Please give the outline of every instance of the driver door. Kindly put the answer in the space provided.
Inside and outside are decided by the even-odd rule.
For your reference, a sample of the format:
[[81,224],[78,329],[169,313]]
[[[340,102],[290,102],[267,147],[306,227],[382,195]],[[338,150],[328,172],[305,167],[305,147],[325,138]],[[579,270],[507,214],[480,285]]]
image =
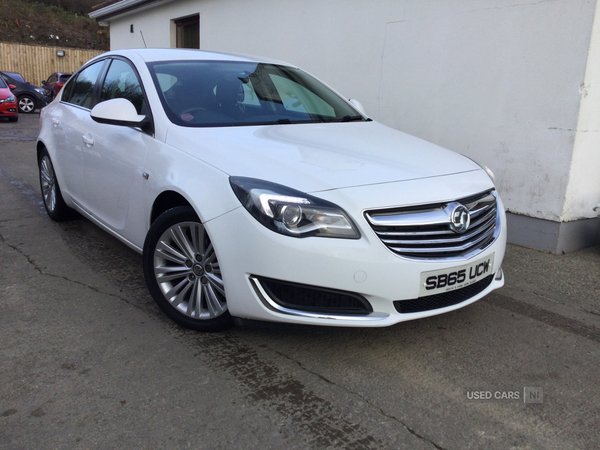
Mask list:
[[[90,118],[88,131],[84,135],[85,148],[83,154],[83,163],[86,191],[86,205],[91,215],[107,227],[128,240],[132,239],[132,233],[135,228],[130,219],[143,216],[139,209],[143,207],[143,170],[147,149],[155,144],[153,136],[137,128],[97,123]],[[149,111],[142,87],[137,73],[129,62],[122,59],[112,59],[101,89],[99,102],[116,98],[125,98],[133,103],[139,114],[149,115]]]

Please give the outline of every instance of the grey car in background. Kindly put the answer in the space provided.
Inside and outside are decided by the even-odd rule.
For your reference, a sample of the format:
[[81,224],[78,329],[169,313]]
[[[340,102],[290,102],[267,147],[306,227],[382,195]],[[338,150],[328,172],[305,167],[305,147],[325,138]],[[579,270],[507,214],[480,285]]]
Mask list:
[[20,80],[24,80],[20,74],[0,71],[0,77],[2,77],[6,83],[17,87],[11,91],[17,96],[17,101],[19,113],[29,114],[45,106],[49,101],[45,90],[42,88]]

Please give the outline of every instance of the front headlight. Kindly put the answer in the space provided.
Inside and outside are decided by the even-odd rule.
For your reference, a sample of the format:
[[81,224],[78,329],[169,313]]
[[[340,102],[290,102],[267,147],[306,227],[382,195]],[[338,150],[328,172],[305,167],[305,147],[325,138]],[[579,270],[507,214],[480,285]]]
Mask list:
[[242,177],[230,177],[230,184],[236,196],[253,217],[266,227],[281,234],[300,238],[309,236],[339,238],[356,239],[360,238],[359,232],[347,214],[340,208],[334,204],[284,186],[262,180]]
[[14,103],[15,101],[15,97],[16,96],[12,95],[6,98],[7,99],[0,100],[0,103]]
[[36,88],[38,87],[34,88],[35,90],[36,91],[41,94],[44,95],[46,94],[46,91],[44,89],[40,88]]

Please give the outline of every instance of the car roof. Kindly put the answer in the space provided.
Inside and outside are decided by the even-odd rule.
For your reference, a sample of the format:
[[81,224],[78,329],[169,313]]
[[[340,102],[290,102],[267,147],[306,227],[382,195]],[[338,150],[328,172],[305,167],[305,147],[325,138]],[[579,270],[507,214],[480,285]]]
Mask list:
[[222,61],[254,62],[271,63],[283,65],[289,65],[288,63],[278,60],[250,55],[222,52],[217,52],[188,49],[129,49],[125,50],[112,51],[103,54],[99,57],[114,56],[120,55],[126,57],[136,55],[141,58],[146,62],[170,61],[177,60],[200,60],[213,61],[217,60]]

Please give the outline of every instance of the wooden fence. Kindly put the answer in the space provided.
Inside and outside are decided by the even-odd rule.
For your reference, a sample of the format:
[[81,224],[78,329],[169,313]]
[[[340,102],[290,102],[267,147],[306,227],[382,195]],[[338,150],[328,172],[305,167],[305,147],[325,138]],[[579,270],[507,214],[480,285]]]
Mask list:
[[[0,42],[0,71],[15,72],[22,74],[26,81],[41,87],[41,81],[47,79],[53,72],[73,72],[90,59],[104,52],[103,51],[78,49],[59,47],[34,46],[21,44]],[[64,56],[57,56],[57,51],[64,51]]]

